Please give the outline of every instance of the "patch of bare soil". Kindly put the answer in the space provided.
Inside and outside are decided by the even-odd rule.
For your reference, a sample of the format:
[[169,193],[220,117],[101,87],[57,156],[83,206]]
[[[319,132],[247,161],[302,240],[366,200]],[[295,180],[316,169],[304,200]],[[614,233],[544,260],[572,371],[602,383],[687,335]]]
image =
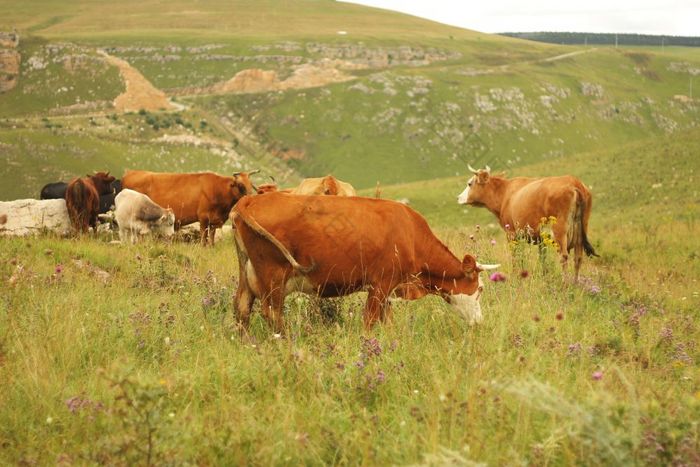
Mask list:
[[150,111],[161,110],[170,110],[178,108],[169,101],[165,93],[154,86],[137,70],[124,60],[110,55],[103,51],[98,51],[108,63],[118,68],[125,83],[126,88],[125,92],[119,95],[114,101],[114,105],[117,110],[122,112],[131,111],[137,111],[142,109]]
[[172,91],[170,95],[225,94],[237,94],[258,93],[318,87],[356,79],[355,77],[344,72],[340,68],[351,68],[356,69],[361,68],[349,63],[341,63],[337,60],[325,60],[312,64],[298,65],[287,79],[281,80],[275,70],[250,69],[242,70],[228,81],[217,83],[211,86],[199,88],[193,87],[180,89]]

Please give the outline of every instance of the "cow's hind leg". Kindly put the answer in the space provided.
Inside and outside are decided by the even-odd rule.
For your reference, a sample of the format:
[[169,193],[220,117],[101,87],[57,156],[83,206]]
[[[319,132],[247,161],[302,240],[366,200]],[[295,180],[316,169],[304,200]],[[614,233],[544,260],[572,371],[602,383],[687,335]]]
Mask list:
[[236,318],[243,330],[247,330],[249,326],[250,316],[255,299],[254,293],[250,285],[247,270],[248,257],[237,243],[236,248],[239,266],[239,279],[234,304]]
[[567,233],[567,227],[566,222],[559,222],[553,226],[553,231],[554,239],[557,246],[559,248],[560,260],[563,272],[566,275],[568,267],[568,261],[569,241]]
[[261,299],[261,306],[262,312],[275,333],[284,334],[284,328],[283,307],[285,295],[284,281],[274,281],[271,285],[270,289],[265,293]]

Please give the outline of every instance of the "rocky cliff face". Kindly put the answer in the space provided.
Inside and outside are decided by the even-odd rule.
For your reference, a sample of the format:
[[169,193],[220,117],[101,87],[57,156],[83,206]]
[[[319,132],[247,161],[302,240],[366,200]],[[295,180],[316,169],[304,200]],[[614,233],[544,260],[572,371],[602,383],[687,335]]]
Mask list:
[[19,74],[21,57],[19,53],[15,50],[19,44],[19,36],[15,33],[0,32],[0,93],[9,91],[17,85]]

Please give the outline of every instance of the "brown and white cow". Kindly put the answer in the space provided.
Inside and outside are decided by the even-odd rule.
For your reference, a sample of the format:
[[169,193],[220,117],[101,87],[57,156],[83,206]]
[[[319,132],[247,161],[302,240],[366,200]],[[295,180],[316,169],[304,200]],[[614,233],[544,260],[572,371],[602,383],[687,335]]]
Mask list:
[[364,311],[364,326],[369,329],[378,319],[386,321],[390,314],[389,294],[400,284],[415,283],[414,288],[422,292],[441,295],[470,324],[481,321],[482,315],[479,300],[483,287],[478,273],[488,267],[478,265],[474,257],[467,254],[461,261],[433,234],[424,218],[407,206],[392,201],[358,197],[313,196],[270,193],[263,196],[247,197],[241,200],[232,211],[231,217],[235,227],[235,239],[239,262],[239,286],[234,300],[239,322],[247,328],[253,303],[257,299],[261,300],[263,313],[277,333],[283,330],[282,308],[285,296],[294,290],[325,297],[340,296],[363,290],[369,291]]
[[93,175],[82,178],[76,178],[70,181],[67,186],[65,195],[66,205],[72,227],[77,233],[87,233],[89,227],[96,227],[101,195],[109,194],[112,190],[111,183],[115,181],[115,177],[109,175],[109,172],[98,172]]
[[128,170],[122,180],[123,187],[148,195],[152,201],[165,208],[171,208],[175,215],[175,229],[198,221],[200,225],[200,237],[202,244],[207,245],[207,237],[213,246],[216,229],[221,227],[226,221],[232,208],[239,199],[248,194],[253,194],[257,191],[248,177],[258,171],[236,173],[232,176],[222,176],[211,172],[193,173],[162,173],[134,170]]
[[158,236],[171,237],[174,233],[175,216],[172,209],[165,209],[155,203],[146,195],[130,189],[123,189],[115,198],[115,219],[119,227],[120,240],[124,241],[129,240],[133,243],[142,235],[154,234]]
[[509,179],[492,175],[488,166],[484,169],[476,170],[468,166],[473,175],[468,181],[466,188],[458,197],[458,203],[485,207],[495,215],[511,241],[519,231],[527,234],[531,240],[537,242],[541,241],[540,226],[543,218],[555,217],[556,221],[552,228],[553,234],[561,255],[562,266],[566,269],[569,250],[574,249],[575,279],[577,281],[584,251],[589,256],[597,256],[587,237],[587,228],[592,206],[592,197],[587,187],[577,177],[565,176],[537,178],[517,177]]
[[291,190],[291,194],[304,195],[327,195],[350,196],[358,196],[353,186],[346,182],[341,181],[330,175],[319,178],[308,178],[303,180],[298,187]]

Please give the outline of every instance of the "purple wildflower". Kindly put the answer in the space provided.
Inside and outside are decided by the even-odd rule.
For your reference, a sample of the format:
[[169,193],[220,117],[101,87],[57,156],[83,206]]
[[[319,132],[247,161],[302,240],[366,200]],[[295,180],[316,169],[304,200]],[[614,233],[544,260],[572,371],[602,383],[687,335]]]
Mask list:
[[490,242],[491,245],[494,246],[496,245],[496,241],[495,239],[491,239]]
[[385,381],[386,377],[385,373],[380,369],[377,373],[376,376],[376,381],[381,384],[382,383]]
[[499,272],[495,272],[490,275],[489,279],[494,282],[499,282],[504,281],[506,280],[506,276],[503,274]]
[[527,278],[529,276],[529,272],[526,270],[521,270],[520,275],[521,278]]
[[570,344],[568,347],[568,355],[572,356],[577,354],[581,351],[582,347],[580,343],[576,342],[578,343]]
[[382,354],[382,348],[380,342],[375,338],[366,338],[362,337],[362,346],[364,353],[367,357],[378,356]]
[[592,379],[596,381],[598,381],[602,379],[603,377],[603,372],[601,371],[596,371],[592,373]]
[[61,264],[57,264],[55,267],[55,274],[61,274],[63,271],[63,266]]

